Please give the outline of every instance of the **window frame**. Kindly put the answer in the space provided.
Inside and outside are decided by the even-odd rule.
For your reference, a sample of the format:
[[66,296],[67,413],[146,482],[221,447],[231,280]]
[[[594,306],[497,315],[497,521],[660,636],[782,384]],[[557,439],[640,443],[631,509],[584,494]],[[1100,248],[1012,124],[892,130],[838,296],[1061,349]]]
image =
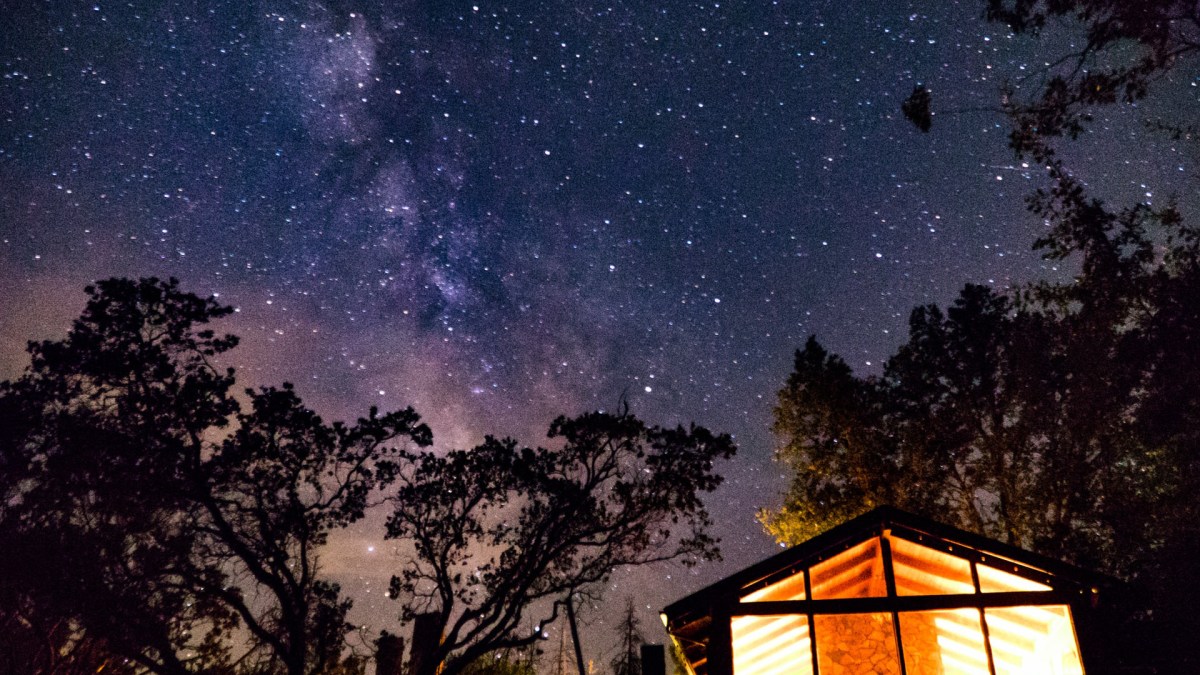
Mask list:
[[[812,675],[820,675],[817,644],[820,639],[815,617],[823,615],[886,614],[891,616],[893,637],[902,675],[907,675],[899,614],[907,612],[970,609],[978,611],[989,674],[997,674],[985,609],[993,608],[1032,607],[1064,608],[1071,627],[1075,653],[1083,670],[1082,654],[1072,608],[1079,594],[1056,588],[1051,575],[1015,561],[927,537],[922,533],[893,526],[875,534],[882,552],[886,594],[881,596],[813,599],[811,569],[869,540],[862,538],[849,540],[802,565],[793,565],[742,587],[721,614],[726,630],[720,631],[732,638],[730,621],[735,617],[768,616],[803,616],[807,617]],[[901,595],[897,591],[891,548],[892,537],[969,561],[973,592],[929,595]],[[1046,586],[1049,590],[982,592],[978,565],[982,565]],[[803,574],[805,594],[803,599],[793,600],[748,601],[743,598],[798,574]]]

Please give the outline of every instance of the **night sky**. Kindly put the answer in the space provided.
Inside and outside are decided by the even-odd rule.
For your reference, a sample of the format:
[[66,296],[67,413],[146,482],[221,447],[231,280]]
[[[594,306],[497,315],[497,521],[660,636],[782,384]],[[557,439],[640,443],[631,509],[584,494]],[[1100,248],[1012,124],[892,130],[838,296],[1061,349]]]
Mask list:
[[[415,407],[432,426],[438,447],[467,447],[491,432],[538,444],[554,416],[615,407],[624,396],[637,416],[659,425],[694,422],[736,435],[741,453],[723,468],[728,484],[709,500],[727,559],[692,570],[666,566],[617,574],[602,606],[587,613],[589,657],[605,668],[612,655],[612,624],[626,596],[636,597],[649,638],[663,640],[656,613],[662,606],[776,550],[753,518],[756,508],[777,504],[784,472],[771,461],[770,408],[790,369],[793,351],[813,332],[861,373],[872,373],[905,337],[908,311],[916,304],[949,302],[967,280],[1002,288],[1059,272],[1029,248],[1044,226],[1024,211],[1022,197],[1043,181],[1038,168],[1023,166],[1006,147],[1007,122],[995,109],[1006,78],[1027,91],[1071,37],[1059,31],[1037,43],[981,21],[983,0],[653,3],[387,2],[41,2],[3,0],[0,32],[0,378],[14,378],[26,364],[25,341],[62,336],[83,305],[85,283],[110,276],[178,276],[184,288],[239,307],[221,327],[244,338],[229,360],[246,386],[292,380],[308,404],[330,419],[354,419],[369,407]],[[1140,112],[1107,112],[1069,155],[1091,186],[1118,200],[1167,198],[1179,175],[1196,176],[1196,154],[1142,131]],[[398,605],[381,597],[395,565],[378,516],[331,546],[325,568],[356,598],[355,621],[395,631]],[[924,135],[899,115],[899,103],[920,82],[935,96],[934,132]],[[1170,103],[1195,105],[1197,81],[1176,73]]]

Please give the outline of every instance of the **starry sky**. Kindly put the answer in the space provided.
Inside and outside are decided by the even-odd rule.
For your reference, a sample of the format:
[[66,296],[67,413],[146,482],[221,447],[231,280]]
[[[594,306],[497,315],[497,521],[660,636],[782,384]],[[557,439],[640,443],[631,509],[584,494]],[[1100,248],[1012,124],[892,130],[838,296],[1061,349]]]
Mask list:
[[[724,544],[724,563],[619,572],[601,605],[585,612],[588,656],[603,666],[613,654],[612,625],[626,595],[636,597],[650,639],[662,640],[656,613],[662,606],[776,550],[753,519],[756,508],[777,504],[786,477],[771,459],[770,409],[797,347],[813,332],[861,373],[873,373],[904,338],[908,312],[915,304],[948,302],[967,280],[1002,287],[1063,273],[1029,249],[1044,226],[1024,211],[1022,199],[1043,177],[1007,151],[1005,118],[995,111],[1001,82],[1034,88],[1042,65],[1072,43],[1069,29],[1034,41],[981,21],[982,2],[941,0],[570,2],[268,0],[115,2],[4,0],[0,44],[0,378],[20,373],[26,340],[60,337],[83,306],[85,283],[110,276],[176,276],[186,289],[238,307],[223,327],[244,339],[229,359],[246,385],[294,381],[305,401],[329,419],[354,419],[369,407],[415,407],[431,424],[439,447],[466,447],[492,432],[537,444],[555,415],[614,408],[623,397],[641,418],[661,425],[694,422],[736,435],[741,453],[722,468],[728,483],[708,501]],[[1196,170],[1196,155],[1143,131],[1139,115],[1108,111],[1069,153],[1090,184],[1112,198],[1153,200]],[[325,566],[357,600],[354,619],[373,628],[395,627],[396,605],[380,597],[394,568],[378,517],[335,540]],[[922,134],[898,114],[900,101],[920,82],[935,92],[934,133]],[[1175,73],[1171,103],[1195,105],[1197,80]]]

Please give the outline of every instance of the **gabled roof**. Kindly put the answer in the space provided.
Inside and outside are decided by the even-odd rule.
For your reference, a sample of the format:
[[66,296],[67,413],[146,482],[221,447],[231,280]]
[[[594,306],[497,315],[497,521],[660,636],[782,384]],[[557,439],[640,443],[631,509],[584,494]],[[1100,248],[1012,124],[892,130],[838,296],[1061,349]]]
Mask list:
[[786,577],[879,534],[885,530],[890,530],[929,546],[940,548],[953,548],[959,557],[1016,563],[1016,574],[1058,587],[1064,584],[1085,588],[1110,585],[1112,579],[1017,547],[950,526],[889,506],[882,506],[835,527],[805,542],[737,572],[667,606],[663,611],[669,618],[695,607],[706,607],[717,597],[742,594]]
[[[917,576],[938,577],[920,572],[921,566],[956,563],[966,570],[966,594],[981,588],[983,571],[1005,578],[1008,587],[992,590],[1052,590],[1085,601],[1114,580],[992,539],[955,528],[891,507],[879,507],[803,543],[735,573],[667,606],[663,611],[669,634],[680,643],[695,673],[703,675],[714,607],[743,602],[821,596],[814,574],[809,575],[813,587],[806,592],[804,569],[820,570],[822,562],[841,556],[823,568],[837,567],[845,581],[839,581],[838,591],[825,591],[829,597],[862,597],[881,594],[864,586],[857,569],[870,567],[869,557],[880,555],[872,541],[892,540],[894,544],[919,553],[921,557],[902,561],[903,552],[893,548],[894,577],[898,578],[902,565],[908,565]],[[965,592],[960,590],[923,590],[918,588],[897,590],[903,596]],[[972,585],[969,560],[978,563],[979,577]],[[964,583],[947,579],[939,581],[948,586]]]

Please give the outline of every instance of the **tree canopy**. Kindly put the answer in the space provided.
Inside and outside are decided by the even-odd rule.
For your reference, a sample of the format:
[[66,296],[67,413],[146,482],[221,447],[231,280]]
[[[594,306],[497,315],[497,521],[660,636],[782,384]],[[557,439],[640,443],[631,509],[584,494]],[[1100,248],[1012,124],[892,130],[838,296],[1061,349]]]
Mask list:
[[531,647],[574,595],[593,591],[619,567],[663,560],[713,558],[719,553],[700,497],[720,485],[713,463],[734,454],[732,439],[698,427],[662,428],[645,424],[626,411],[557,418],[549,428],[550,449],[490,437],[473,449],[431,452],[432,433],[411,408],[382,414],[373,408],[353,425],[326,422],[304,404],[291,384],[234,392],[235,372],[215,365],[238,341],[207,327],[233,309],[180,290],[177,281],[109,279],[87,288],[87,306],[64,339],[30,344],[31,366],[16,380],[0,383],[0,581],[0,625],[8,635],[0,660],[17,671],[283,674],[362,672],[363,659],[346,653],[350,600],[320,572],[320,552],[332,532],[361,520],[371,504],[389,504],[388,534],[406,551],[390,590],[403,601],[402,620],[432,613],[445,640],[424,661],[424,673],[480,671],[485,653]]
[[0,385],[0,535],[7,559],[3,575],[5,613],[64,626],[63,645],[96,645],[143,670],[164,673],[243,671],[301,673],[331,672],[342,660],[349,600],[319,574],[318,551],[330,532],[362,518],[368,494],[395,479],[395,465],[388,458],[405,444],[428,445],[430,433],[410,408],[380,416],[375,410],[352,426],[326,423],[304,406],[290,385],[246,391],[247,409],[233,397],[234,372],[214,367],[213,360],[237,345],[235,336],[218,336],[204,325],[233,310],[180,290],[176,281],[111,279],[87,288],[88,304],[64,340],[30,344],[31,366],[19,379]]
[[626,598],[626,602],[619,621],[616,627],[619,637],[617,654],[611,659],[610,664],[612,675],[640,675],[642,671],[641,648],[645,640],[632,596]]
[[[1094,107],[1118,103],[1134,103],[1147,97],[1156,83],[1172,70],[1194,58],[1200,50],[1200,7],[1188,0],[985,0],[984,17],[989,21],[1004,24],[1016,34],[1038,36],[1056,27],[1080,30],[1082,47],[1048,57],[1046,66],[1023,77],[1020,82],[1007,81],[1002,88],[1001,107],[1013,123],[1009,141],[1018,154],[1030,154],[1042,161],[1050,149],[1047,140],[1058,137],[1076,138],[1088,128]],[[930,131],[932,99],[927,88],[919,85],[902,105],[903,115],[923,131]],[[1156,120],[1151,125],[1179,137],[1198,131],[1192,120]]]
[[[1115,207],[1095,195],[1058,155],[1054,139],[1083,134],[1096,106],[1132,104],[1148,96],[1158,80],[1200,49],[1200,5],[1172,0],[988,0],[986,17],[1020,32],[1038,33],[1059,19],[1084,29],[1084,49],[1053,60],[1040,87],[1002,91],[1004,108],[1012,123],[1010,147],[1046,166],[1051,186],[1029,196],[1028,206],[1050,228],[1034,246],[1078,271],[1072,280],[1039,282],[1004,292],[968,284],[949,307],[923,306],[911,311],[908,340],[887,360],[880,376],[859,376],[813,337],[796,354],[793,371],[779,394],[773,426],[781,441],[777,456],[795,472],[781,511],[760,513],[767,530],[783,542],[796,543],[872,506],[888,503],[1125,579],[1144,596],[1124,609],[1126,616],[1151,622],[1124,626],[1145,653],[1127,659],[1154,662],[1161,672],[1194,672],[1197,660],[1195,601],[1200,583],[1195,562],[1200,552],[1200,439],[1196,432],[1200,409],[1200,231],[1176,205]],[[931,95],[918,86],[901,111],[924,132],[930,129]],[[1150,128],[1179,137],[1191,133],[1191,119],[1151,121]]]
[[[1084,30],[1083,46],[1079,50],[1057,56],[1031,98],[1020,98],[1009,88],[1006,109],[1014,123],[1011,141],[1017,152],[1035,151],[1043,139],[1056,136],[1077,137],[1091,120],[1090,107],[1115,103],[1133,103],[1146,97],[1157,79],[1200,51],[1200,7],[1190,0],[1140,0],[1134,3],[1123,0],[987,0],[985,18],[1005,24],[1016,33],[1040,34],[1057,18]],[[1170,124],[1178,134],[1193,129],[1188,119],[1183,125]]]
[[736,450],[731,438],[699,427],[662,428],[646,424],[624,411],[616,413],[592,413],[554,420],[548,432],[553,448],[519,446],[515,440],[490,438],[474,448],[443,454],[405,452],[394,512],[388,522],[388,537],[412,542],[415,550],[392,581],[391,593],[406,602],[405,617],[432,613],[443,637],[421,675],[431,675],[439,662],[444,675],[454,675],[486,652],[523,647],[540,639],[544,628],[555,620],[574,594],[604,582],[618,568],[674,559],[714,558],[719,550],[708,532],[709,518],[700,496],[716,488],[722,480],[713,470],[715,460],[730,458]]
[[1056,242],[1083,255],[1082,275],[1072,283],[1036,285],[1010,295],[969,284],[946,311],[931,305],[912,310],[908,341],[887,361],[881,376],[860,377],[813,338],[796,354],[794,369],[779,395],[774,428],[782,442],[777,456],[795,472],[781,511],[761,514],[765,526],[781,542],[796,543],[878,504],[891,504],[1131,581],[1146,593],[1150,603],[1141,607],[1160,621],[1153,635],[1168,644],[1155,652],[1179,660],[1174,666],[1187,673],[1197,652],[1186,637],[1197,629],[1193,609],[1179,599],[1194,596],[1200,580],[1194,564],[1200,549],[1200,435],[1200,389],[1200,233],[1179,221],[1139,209],[1112,215],[1095,202],[1085,202],[1064,231],[1079,231],[1079,243]]

